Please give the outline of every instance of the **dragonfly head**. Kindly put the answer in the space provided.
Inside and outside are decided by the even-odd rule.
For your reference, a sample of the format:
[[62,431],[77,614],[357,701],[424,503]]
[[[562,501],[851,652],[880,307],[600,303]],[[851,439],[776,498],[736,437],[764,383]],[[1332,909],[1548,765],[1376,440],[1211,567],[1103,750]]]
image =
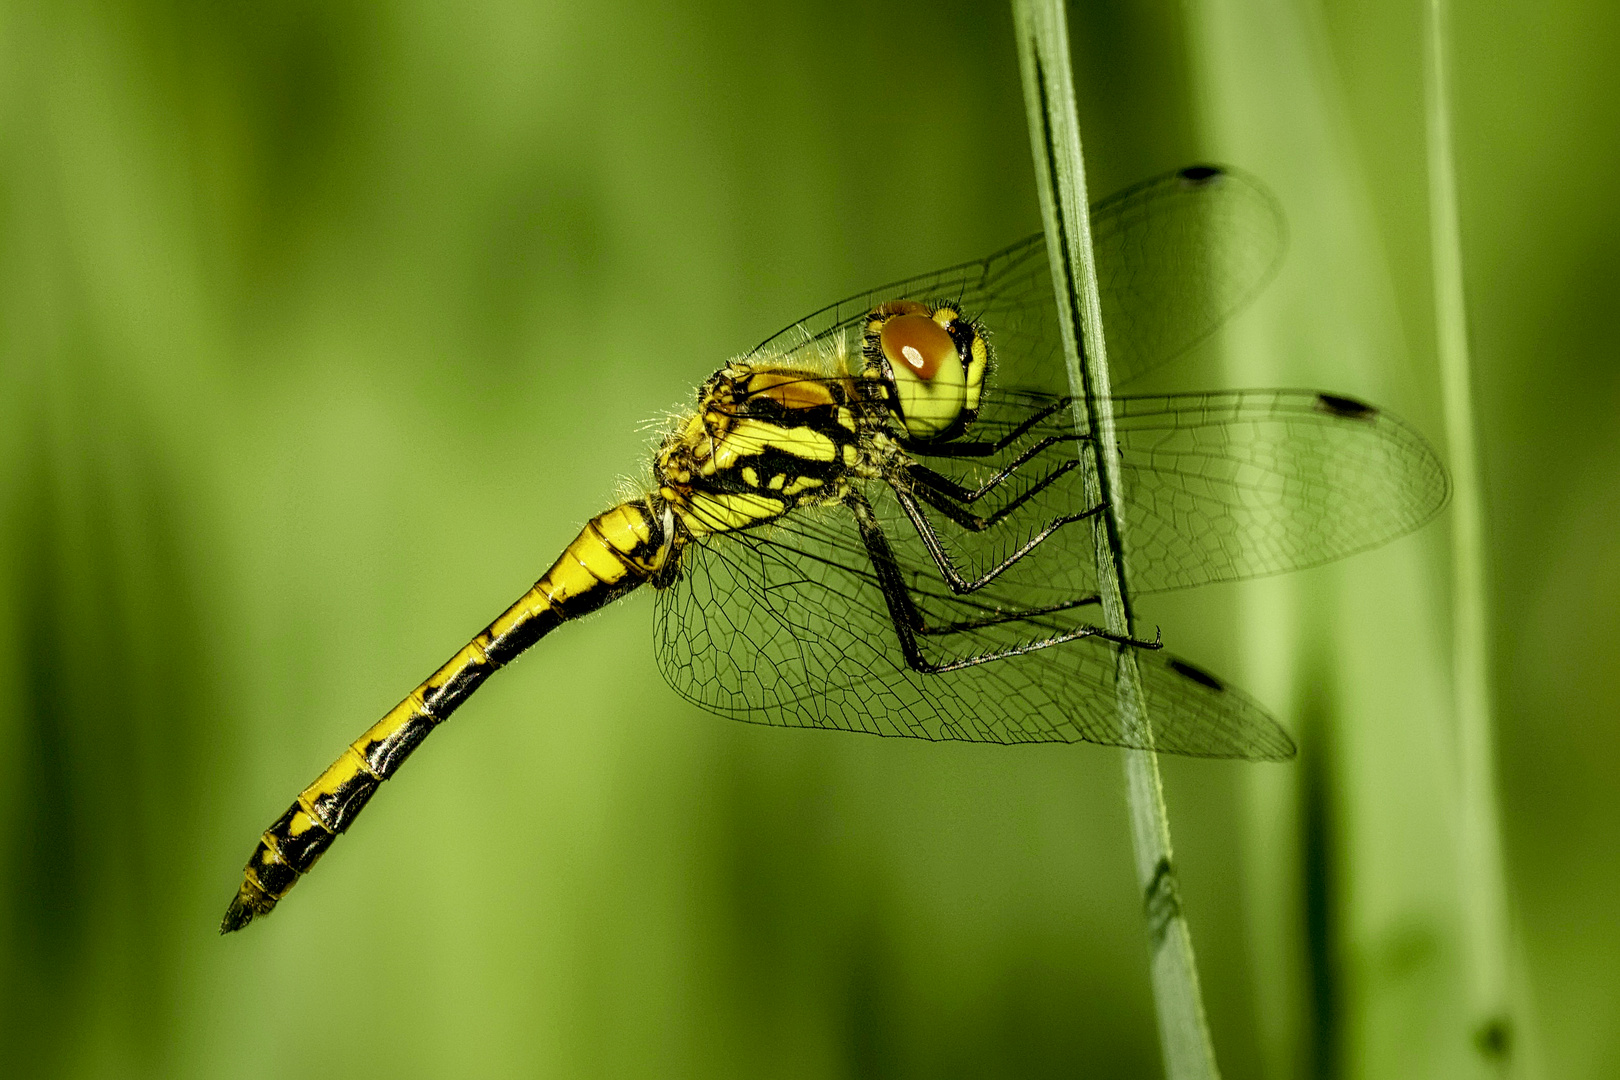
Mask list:
[[950,305],[931,305],[909,300],[891,301],[871,311],[863,334],[863,374],[884,384],[889,390],[890,408],[911,438],[923,442],[949,439],[961,433],[976,416],[989,363],[989,349],[981,328]]

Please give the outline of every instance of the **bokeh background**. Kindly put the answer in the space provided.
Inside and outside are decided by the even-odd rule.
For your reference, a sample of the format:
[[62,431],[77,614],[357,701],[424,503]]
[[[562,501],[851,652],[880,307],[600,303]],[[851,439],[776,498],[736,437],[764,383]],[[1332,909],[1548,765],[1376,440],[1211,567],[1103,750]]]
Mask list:
[[[552,638],[459,713],[271,919],[223,940],[214,931],[256,835],[340,749],[529,584],[644,458],[655,422],[720,362],[813,308],[860,287],[983,254],[1040,226],[1008,9],[999,4],[489,3],[12,1],[0,6],[0,877],[0,1073],[20,1077],[1005,1077],[1157,1075],[1159,1059],[1116,751],[940,746],[748,727],[695,712],[661,684],[649,646],[650,597],[638,596]],[[1167,762],[1171,818],[1217,1046],[1228,1077],[1620,1076],[1619,695],[1620,378],[1616,375],[1620,13],[1611,3],[1460,5],[1451,28],[1462,225],[1489,524],[1500,783],[1518,979],[1510,1053],[1493,1060],[1476,1047],[1465,1000],[1446,566],[1449,521],[1337,568],[1157,601],[1144,612],[1182,652],[1252,688],[1301,739],[1297,765]],[[1223,341],[1174,369],[1182,384],[1317,385],[1378,400],[1443,442],[1430,296],[1418,2],[1154,0],[1070,9],[1092,194],[1200,159],[1232,162],[1276,188],[1294,233],[1285,271]]]

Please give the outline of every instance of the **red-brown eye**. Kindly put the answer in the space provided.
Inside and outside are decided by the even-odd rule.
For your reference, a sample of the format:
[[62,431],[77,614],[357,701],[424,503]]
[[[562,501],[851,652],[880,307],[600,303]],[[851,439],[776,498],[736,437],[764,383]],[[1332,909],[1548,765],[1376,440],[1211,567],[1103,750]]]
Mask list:
[[894,370],[905,370],[923,381],[931,381],[945,363],[957,360],[955,345],[950,336],[937,322],[923,314],[905,314],[892,317],[883,324],[880,334],[881,349]]

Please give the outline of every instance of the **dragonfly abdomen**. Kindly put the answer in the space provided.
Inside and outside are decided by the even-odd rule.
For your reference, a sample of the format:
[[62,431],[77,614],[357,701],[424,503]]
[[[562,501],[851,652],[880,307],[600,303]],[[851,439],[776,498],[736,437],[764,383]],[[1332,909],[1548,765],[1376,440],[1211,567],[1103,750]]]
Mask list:
[[266,830],[244,871],[243,881],[222,922],[222,933],[240,929],[258,915],[267,914],[358,815],[383,781],[389,779],[423,740],[496,671],[562,623],[591,613],[650,579],[671,556],[670,528],[665,507],[651,499],[624,503],[589,521],[548,571],[529,591],[355,742]]

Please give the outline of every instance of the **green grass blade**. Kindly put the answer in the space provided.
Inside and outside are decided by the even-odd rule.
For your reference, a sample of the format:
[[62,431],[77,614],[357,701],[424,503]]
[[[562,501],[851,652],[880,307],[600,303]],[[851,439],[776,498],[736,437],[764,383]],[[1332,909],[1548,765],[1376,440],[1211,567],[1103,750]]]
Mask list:
[[1454,159],[1448,62],[1448,19],[1445,0],[1430,0],[1424,5],[1426,138],[1437,357],[1440,369],[1447,443],[1453,478],[1452,535],[1453,690],[1458,732],[1459,867],[1468,969],[1472,1034],[1475,1048],[1486,1061],[1505,1069],[1513,1065],[1515,1034],[1523,1029],[1523,1016],[1514,1016],[1510,985],[1510,923],[1500,833],[1489,659],[1489,607],[1486,582],[1484,514],[1473,407],[1472,367],[1469,351]]
[[[1014,0],[1013,6],[1027,110],[1049,252],[1061,310],[1067,372],[1076,407],[1076,428],[1095,433],[1097,445],[1114,446],[1106,346],[1090,231],[1083,153],[1072,83],[1065,12],[1061,0]],[[1152,979],[1166,1076],[1174,1080],[1218,1077],[1188,925],[1179,904],[1167,814],[1157,760],[1150,751],[1125,751],[1124,760],[1137,875],[1149,921]],[[1122,490],[1117,457],[1081,451],[1089,496],[1107,503],[1110,510],[1096,526],[1098,575],[1106,628],[1113,634],[1130,635],[1132,620],[1125,579],[1120,502],[1112,494]],[[1151,721],[1143,709],[1134,654],[1121,650],[1118,705],[1123,729],[1145,732],[1151,744]]]
[[[1250,859],[1252,938],[1270,1076],[1482,1076],[1469,1019],[1463,873],[1458,863],[1460,833],[1456,723],[1453,717],[1449,551],[1437,529],[1426,534],[1332,568],[1244,589],[1247,674],[1241,679],[1267,701],[1285,702],[1302,748],[1298,771],[1255,775]],[[1198,63],[1205,75],[1206,124],[1219,153],[1267,177],[1287,206],[1292,242],[1288,264],[1251,319],[1231,329],[1229,360],[1235,382],[1310,384],[1361,393],[1397,411],[1439,414],[1427,401],[1432,377],[1416,347],[1430,331],[1426,181],[1413,167],[1423,153],[1422,112],[1411,107],[1409,139],[1396,138],[1390,101],[1422,102],[1421,50],[1412,48],[1409,63],[1380,65],[1386,40],[1419,43],[1420,9],[1382,22],[1314,6],[1217,3],[1196,6]]]

